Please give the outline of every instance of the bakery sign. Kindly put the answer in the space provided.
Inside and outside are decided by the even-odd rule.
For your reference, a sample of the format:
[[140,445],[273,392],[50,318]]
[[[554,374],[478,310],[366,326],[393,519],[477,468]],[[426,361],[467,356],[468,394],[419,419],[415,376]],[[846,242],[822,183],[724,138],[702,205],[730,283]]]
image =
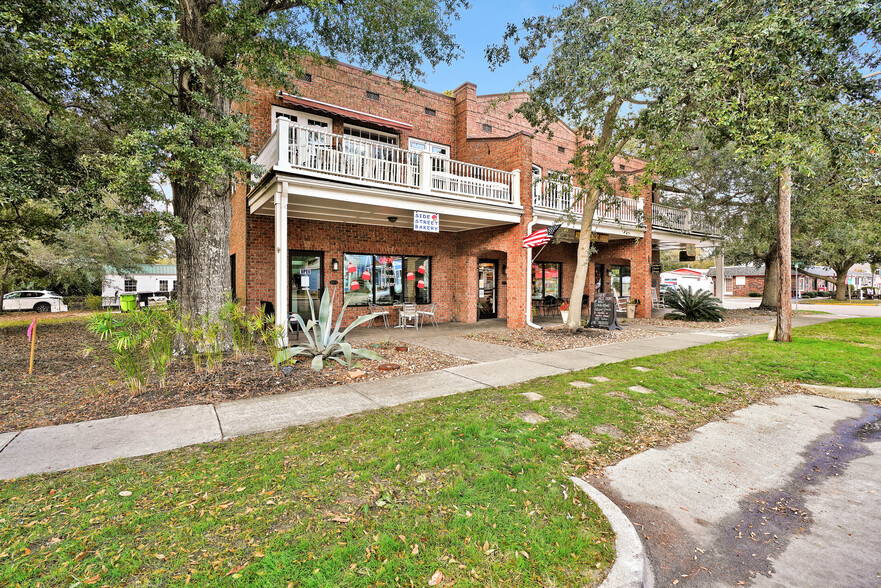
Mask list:
[[439,214],[427,212],[414,211],[414,231],[439,233]]

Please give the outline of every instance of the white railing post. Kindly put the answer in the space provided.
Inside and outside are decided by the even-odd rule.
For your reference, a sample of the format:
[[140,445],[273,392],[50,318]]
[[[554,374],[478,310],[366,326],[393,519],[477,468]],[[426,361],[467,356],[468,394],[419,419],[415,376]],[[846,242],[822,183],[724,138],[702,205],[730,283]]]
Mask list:
[[432,170],[431,153],[427,151],[424,151],[419,153],[420,181],[420,191],[424,193],[430,193],[432,190]]
[[290,143],[290,119],[280,116],[277,120],[278,148],[278,163],[289,169],[294,163]]
[[511,177],[510,204],[521,205],[520,198],[521,189],[520,182],[520,173],[521,173],[519,169],[516,169],[511,172]]

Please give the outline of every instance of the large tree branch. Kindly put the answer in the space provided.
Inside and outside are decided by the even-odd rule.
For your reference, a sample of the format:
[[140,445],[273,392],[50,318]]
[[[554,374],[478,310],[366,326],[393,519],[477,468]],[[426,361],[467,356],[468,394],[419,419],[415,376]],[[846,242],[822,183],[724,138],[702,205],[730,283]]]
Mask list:
[[310,3],[304,0],[266,0],[258,12],[259,16],[264,16],[274,12],[278,12],[306,6]]

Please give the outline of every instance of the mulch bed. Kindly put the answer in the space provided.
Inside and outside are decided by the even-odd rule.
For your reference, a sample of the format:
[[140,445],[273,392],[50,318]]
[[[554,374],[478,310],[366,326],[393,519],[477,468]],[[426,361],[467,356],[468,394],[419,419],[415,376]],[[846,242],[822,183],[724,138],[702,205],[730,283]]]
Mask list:
[[552,326],[538,330],[530,328],[516,329],[505,331],[492,331],[472,333],[460,336],[470,339],[484,342],[509,346],[536,351],[553,351],[586,347],[657,337],[669,336],[670,333],[648,329],[626,328],[621,331],[610,331],[602,329],[587,329],[571,335],[564,326]]
[[[333,362],[321,372],[314,372],[307,363],[298,362],[290,376],[274,373],[266,352],[261,350],[250,356],[224,359],[222,367],[210,372],[196,372],[188,357],[179,358],[170,366],[165,389],[159,389],[154,377],[144,392],[133,396],[113,362],[113,357],[106,344],[87,331],[85,322],[38,325],[39,334],[33,376],[27,376],[29,349],[25,326],[0,328],[0,432],[104,418],[184,406],[266,396],[351,382],[348,369]],[[394,351],[395,341],[385,341],[374,348],[386,362],[363,361],[365,375],[356,380],[361,381],[395,377],[461,365],[468,362],[436,351],[410,345],[407,352]],[[399,369],[384,372],[377,369],[381,362],[401,365]]]
[[[621,320],[622,324],[638,327],[649,327],[653,326],[676,327],[699,329],[710,329],[749,325],[760,323],[770,323],[776,316],[776,311],[754,308],[745,309],[731,309],[723,311],[724,320],[720,322],[709,322],[701,321],[697,322],[664,318],[638,318]],[[810,316],[799,311],[793,311],[792,316]]]

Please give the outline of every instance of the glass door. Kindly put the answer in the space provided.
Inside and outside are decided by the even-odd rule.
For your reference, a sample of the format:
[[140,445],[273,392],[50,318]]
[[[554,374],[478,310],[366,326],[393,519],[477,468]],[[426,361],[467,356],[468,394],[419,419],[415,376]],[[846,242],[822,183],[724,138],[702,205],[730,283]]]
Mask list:
[[290,313],[300,315],[305,322],[314,318],[310,306],[310,299],[317,315],[319,309],[319,305],[323,289],[323,253],[310,251],[289,251],[290,266],[289,270],[290,290]]
[[497,284],[498,262],[495,260],[478,260],[478,319],[497,318]]

